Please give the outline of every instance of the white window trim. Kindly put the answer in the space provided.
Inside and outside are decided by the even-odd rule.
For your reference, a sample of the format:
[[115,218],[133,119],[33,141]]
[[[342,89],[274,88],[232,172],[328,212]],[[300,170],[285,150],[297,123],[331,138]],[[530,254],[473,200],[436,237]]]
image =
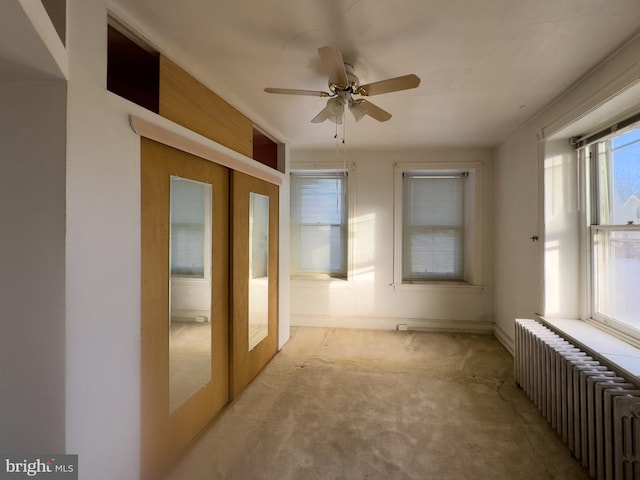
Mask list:
[[346,279],[333,277],[328,274],[303,274],[291,273],[290,278],[293,281],[300,282],[301,285],[312,287],[319,283],[323,284],[331,283],[331,287],[347,285],[353,282],[355,252],[354,229],[354,219],[356,218],[355,201],[355,182],[354,178],[355,166],[355,162],[348,162],[335,165],[330,163],[316,163],[296,162],[291,164],[290,173],[303,172],[328,173],[337,171],[346,171],[347,175],[346,179],[347,185],[347,199],[348,203],[347,210],[347,275]]
[[[466,291],[470,293],[478,293],[483,290],[482,279],[482,211],[483,199],[482,176],[482,162],[426,162],[410,163],[399,162],[394,164],[394,247],[393,286],[395,290],[432,290],[444,293]],[[424,171],[442,173],[456,173],[464,171],[469,173],[465,187],[465,263],[464,267],[465,281],[431,281],[407,283],[403,281],[402,268],[402,239],[403,197],[403,173],[409,171]]]
[[613,330],[618,332],[626,338],[630,337],[635,339],[636,344],[640,339],[640,331],[632,326],[597,311],[595,304],[596,276],[594,275],[593,258],[595,232],[603,230],[617,231],[630,230],[636,231],[640,230],[640,226],[636,225],[593,225],[588,228],[590,251],[590,256],[588,260],[588,271],[591,272],[589,277],[590,291],[589,307],[590,313],[588,320],[596,324],[602,325],[608,331]]
[[[580,213],[580,266],[581,270],[580,279],[582,283],[581,288],[581,320],[602,330],[628,343],[640,348],[640,331],[627,324],[597,312],[595,306],[595,269],[593,264],[594,252],[593,238],[595,230],[615,230],[624,229],[637,230],[639,225],[592,225],[592,210],[596,193],[592,187],[591,169],[589,152],[594,153],[593,144],[584,147],[576,153],[578,160],[578,201]],[[639,128],[637,125],[616,132],[607,137],[600,138],[598,142],[620,135],[633,128]]]

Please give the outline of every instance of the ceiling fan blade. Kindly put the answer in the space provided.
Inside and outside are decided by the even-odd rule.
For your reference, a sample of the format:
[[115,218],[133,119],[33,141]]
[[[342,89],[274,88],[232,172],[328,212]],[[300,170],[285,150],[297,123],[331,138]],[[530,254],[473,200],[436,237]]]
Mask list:
[[357,93],[367,96],[377,95],[381,94],[410,89],[418,87],[420,83],[420,78],[414,74],[406,75],[389,79],[371,83],[360,86]]
[[341,52],[334,50],[330,47],[320,47],[318,51],[327,71],[329,78],[329,83],[339,85],[344,87],[349,86],[343,59]]
[[265,92],[270,93],[279,94],[300,95],[304,96],[327,97],[331,95],[327,92],[322,91],[306,90],[293,89],[279,88],[273,88],[269,87],[264,89]]
[[328,107],[326,107],[317,114],[311,121],[313,123],[320,123],[326,120],[330,117],[331,114]]
[[338,124],[342,124],[342,119],[343,115],[338,116],[332,113],[331,109],[328,107],[326,107],[317,114],[311,121],[313,123],[321,123],[326,120],[330,120]]
[[378,121],[383,122],[388,121],[392,116],[390,113],[384,110],[370,102],[366,100],[362,99],[362,100],[357,101],[354,107],[352,107],[357,121],[364,115],[368,115]]

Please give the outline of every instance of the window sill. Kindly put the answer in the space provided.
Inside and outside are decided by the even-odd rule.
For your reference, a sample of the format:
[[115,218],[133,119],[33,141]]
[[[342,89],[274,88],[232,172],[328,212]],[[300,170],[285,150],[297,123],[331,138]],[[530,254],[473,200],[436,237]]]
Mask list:
[[440,293],[481,293],[484,289],[484,285],[474,285],[464,282],[451,282],[442,281],[438,282],[424,282],[402,283],[397,283],[391,284],[395,291],[418,291]]
[[599,326],[585,321],[573,319],[550,319],[539,316],[541,322],[598,360],[636,383],[640,382],[640,351],[639,347],[608,332]]

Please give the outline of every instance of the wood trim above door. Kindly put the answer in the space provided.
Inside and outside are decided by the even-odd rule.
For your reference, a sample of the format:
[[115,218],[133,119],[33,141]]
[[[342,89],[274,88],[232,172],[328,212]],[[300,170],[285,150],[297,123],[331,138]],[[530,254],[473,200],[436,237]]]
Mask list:
[[160,53],[159,110],[160,115],[186,127],[229,148],[250,158],[253,151],[253,125],[252,121],[167,57]]

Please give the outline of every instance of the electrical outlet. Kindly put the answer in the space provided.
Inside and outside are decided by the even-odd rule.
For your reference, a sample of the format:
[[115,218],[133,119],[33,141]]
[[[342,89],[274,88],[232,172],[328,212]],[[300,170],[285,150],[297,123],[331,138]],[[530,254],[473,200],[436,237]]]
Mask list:
[[408,328],[407,324],[397,324],[397,330],[400,331],[407,331],[408,329]]

